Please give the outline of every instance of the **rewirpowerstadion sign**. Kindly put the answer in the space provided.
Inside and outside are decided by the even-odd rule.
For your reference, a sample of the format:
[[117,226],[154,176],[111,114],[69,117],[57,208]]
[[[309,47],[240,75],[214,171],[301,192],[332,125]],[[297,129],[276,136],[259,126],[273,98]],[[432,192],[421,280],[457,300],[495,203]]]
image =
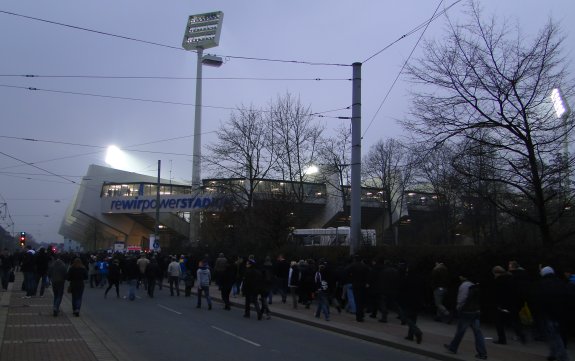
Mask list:
[[[160,212],[191,212],[207,210],[217,210],[222,208],[224,203],[224,198],[220,197],[204,196],[199,195],[197,196],[187,195],[189,196],[163,196],[160,198],[159,209]],[[156,197],[150,196],[138,196],[133,198],[119,197],[106,197],[101,199],[102,213],[148,213],[156,211],[157,203]]]

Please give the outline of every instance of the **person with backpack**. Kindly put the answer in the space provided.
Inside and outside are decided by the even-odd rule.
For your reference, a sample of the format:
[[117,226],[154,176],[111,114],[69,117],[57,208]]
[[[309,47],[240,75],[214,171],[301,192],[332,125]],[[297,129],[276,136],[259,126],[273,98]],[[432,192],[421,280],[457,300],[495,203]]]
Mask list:
[[459,314],[459,318],[455,335],[452,341],[444,346],[449,353],[456,354],[461,341],[463,338],[468,327],[471,327],[474,334],[476,353],[475,358],[486,360],[487,356],[484,337],[480,328],[480,295],[479,284],[472,282],[467,274],[463,274],[459,276],[461,283],[458,290],[457,299],[457,304],[456,308]]

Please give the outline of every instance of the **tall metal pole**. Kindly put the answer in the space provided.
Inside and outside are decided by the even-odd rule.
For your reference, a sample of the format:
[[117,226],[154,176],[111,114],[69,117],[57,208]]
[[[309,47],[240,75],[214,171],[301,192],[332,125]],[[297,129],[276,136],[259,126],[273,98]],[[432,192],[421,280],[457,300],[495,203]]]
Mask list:
[[157,178],[156,205],[155,223],[154,232],[154,241],[159,243],[159,238],[160,216],[160,184],[161,164],[161,160],[158,160]]
[[[194,130],[193,154],[192,167],[192,192],[196,192],[199,190],[201,183],[201,126],[202,100],[202,65],[203,49],[198,47],[197,52],[197,64],[196,87],[195,113]],[[198,241],[199,234],[200,220],[198,212],[191,212],[190,217],[190,241],[194,242]]]
[[361,68],[362,64],[358,62],[353,64],[352,105],[352,117],[351,121],[352,127],[351,174],[351,204],[350,239],[350,254],[356,254],[360,248],[361,232]]
[[192,187],[195,191],[200,186],[201,172],[200,168],[201,160],[201,134],[202,92],[202,65],[203,49],[198,47],[197,52],[197,65],[196,88],[195,111],[194,129],[193,148],[193,154],[192,183]]

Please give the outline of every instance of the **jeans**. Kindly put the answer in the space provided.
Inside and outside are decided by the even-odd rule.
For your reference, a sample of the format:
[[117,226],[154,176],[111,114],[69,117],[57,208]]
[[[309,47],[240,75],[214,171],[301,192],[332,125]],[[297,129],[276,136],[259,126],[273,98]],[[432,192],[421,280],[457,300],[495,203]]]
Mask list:
[[63,297],[65,285],[65,282],[60,282],[54,283],[53,281],[52,286],[54,298],[53,303],[53,311],[57,313],[60,309],[60,307]]
[[136,288],[138,280],[136,279],[129,279],[128,282],[128,287],[129,285],[128,292],[128,299],[131,301],[135,300],[136,296]]
[[261,312],[260,305],[257,298],[257,293],[246,293],[245,295],[244,316],[245,317],[249,317],[250,313],[251,304],[254,304],[255,310],[259,319],[261,319]]
[[544,331],[546,336],[550,351],[550,357],[554,357],[559,361],[568,361],[569,359],[568,355],[566,351],[564,343],[560,333],[560,326],[558,321],[553,320],[546,318],[542,320]]
[[46,288],[49,284],[49,280],[47,275],[41,275],[40,277],[39,275],[39,280],[37,282],[40,286],[39,296],[42,297],[44,294]]
[[317,309],[315,313],[315,317],[319,318],[322,312],[324,315],[326,320],[329,320],[330,313],[329,306],[329,297],[327,292],[325,291],[320,291],[316,293],[316,295],[318,304],[317,305]]
[[24,287],[26,292],[26,296],[33,296],[35,295],[36,287],[36,279],[35,272],[24,272]]
[[444,287],[438,287],[434,289],[433,294],[434,298],[434,302],[436,309],[436,316],[438,317],[442,317],[449,316],[449,312],[443,303],[446,295],[447,291]]
[[202,292],[204,294],[209,308],[211,309],[212,305],[211,297],[210,296],[209,285],[204,285],[206,286],[198,286],[198,294],[197,307],[201,307]]
[[73,312],[79,312],[81,308],[82,302],[82,298],[84,290],[84,286],[83,284],[80,286],[76,286],[71,289],[72,290],[71,294],[72,298],[72,302]]
[[464,336],[467,328],[470,326],[474,334],[475,346],[477,354],[483,356],[487,356],[484,338],[480,329],[480,312],[478,311],[476,312],[460,312],[459,316],[459,320],[457,325],[457,329],[455,335],[453,339],[449,345],[449,350],[456,353],[460,343]]
[[351,313],[356,313],[356,307],[355,300],[353,292],[353,289],[351,284],[347,284],[343,286],[346,291],[346,299],[347,297],[346,311],[350,312]]
[[179,288],[179,277],[177,276],[169,276],[169,279],[170,293],[173,297],[174,293],[174,286],[178,297],[180,295]]

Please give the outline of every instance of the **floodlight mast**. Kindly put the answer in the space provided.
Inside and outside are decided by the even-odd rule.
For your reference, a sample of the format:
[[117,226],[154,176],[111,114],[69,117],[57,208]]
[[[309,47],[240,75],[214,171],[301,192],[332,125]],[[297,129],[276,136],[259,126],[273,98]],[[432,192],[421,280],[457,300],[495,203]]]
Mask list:
[[[217,46],[219,42],[221,27],[223,20],[223,12],[218,11],[194,15],[189,16],[182,45],[184,49],[197,52],[196,98],[195,103],[194,137],[193,144],[192,175],[192,192],[199,192],[201,184],[201,130],[202,84],[202,64],[204,63],[203,50]],[[196,211],[190,214],[190,241],[197,242],[199,235],[200,218]],[[221,58],[210,55],[206,60],[206,65],[212,65],[221,64]]]
[[570,131],[569,118],[571,114],[571,110],[568,104],[565,100],[560,89],[555,87],[552,91],[550,96],[557,118],[562,120],[564,128],[563,145],[563,156],[565,168],[566,176],[565,184],[564,189],[566,198],[569,199],[570,193],[570,184],[569,149],[569,142],[570,144],[569,135]]

